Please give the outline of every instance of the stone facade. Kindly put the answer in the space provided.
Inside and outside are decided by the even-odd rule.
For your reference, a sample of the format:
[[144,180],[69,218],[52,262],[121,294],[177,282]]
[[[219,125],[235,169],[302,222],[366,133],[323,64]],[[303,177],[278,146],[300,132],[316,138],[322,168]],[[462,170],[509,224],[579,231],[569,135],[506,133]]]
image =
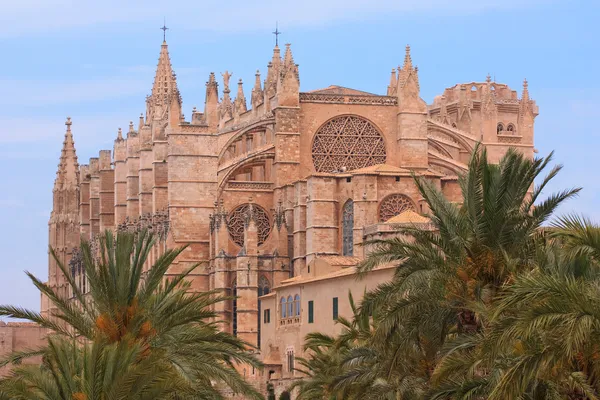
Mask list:
[[[21,322],[7,322],[0,321],[0,360],[12,353],[18,351],[22,351],[35,349],[45,344],[47,332],[46,330],[33,323]],[[9,373],[10,366],[0,367],[0,377]],[[23,361],[32,364],[41,362],[41,358],[37,357]]]
[[[83,288],[86,282],[78,251],[81,236],[93,242],[101,231],[150,229],[161,236],[149,259],[149,266],[167,249],[189,244],[167,274],[176,275],[198,261],[201,265],[190,278],[195,291],[215,290],[237,296],[236,300],[214,306],[226,329],[255,346],[280,380],[293,377],[281,370],[287,345],[300,350],[300,338],[310,330],[335,330],[334,320],[315,315],[315,323],[303,326],[305,303],[300,303],[300,321],[277,325],[277,297],[299,286],[302,298],[313,296],[315,302],[330,291],[339,290],[340,314],[347,313],[347,291],[351,287],[358,299],[366,286],[371,287],[390,276],[390,270],[375,271],[365,282],[356,282],[349,268],[365,256],[364,238],[372,234],[391,235],[386,220],[407,211],[417,215],[428,212],[411,178],[413,173],[435,183],[452,201],[461,201],[457,177],[464,169],[476,142],[481,141],[496,161],[512,146],[533,157],[533,122],[538,111],[525,82],[521,98],[505,85],[490,81],[460,84],[447,89],[429,105],[420,98],[418,69],[413,66],[408,45],[402,66],[393,70],[385,96],[337,86],[308,92],[300,91],[300,73],[288,44],[283,57],[276,45],[263,82],[258,70],[248,103],[240,80],[231,99],[230,72],[224,72],[221,96],[214,72],[207,80],[204,111],[193,109],[190,120],[184,119],[181,100],[166,41],[162,43],[152,94],[146,98],[146,110],[135,127],[132,121],[125,136],[119,129],[113,150],[103,150],[83,166],[78,164],[69,118],[54,190],[54,206],[49,224],[49,241],[63,263]],[[49,284],[68,296],[65,279],[53,259],[49,260]],[[248,378],[264,385],[266,376],[246,370]],[[42,298],[42,313],[52,312],[52,305]],[[272,323],[265,325],[263,312],[268,305]],[[315,268],[328,272],[311,279]]]

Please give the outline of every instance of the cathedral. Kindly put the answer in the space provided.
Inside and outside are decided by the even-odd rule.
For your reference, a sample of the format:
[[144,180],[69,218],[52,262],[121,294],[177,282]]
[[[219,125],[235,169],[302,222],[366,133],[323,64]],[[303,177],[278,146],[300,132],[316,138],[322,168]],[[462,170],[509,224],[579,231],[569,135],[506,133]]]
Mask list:
[[[393,266],[381,266],[360,282],[355,278],[353,267],[368,254],[368,247],[360,245],[367,239],[393,236],[403,224],[428,226],[427,208],[414,183],[412,174],[434,183],[450,201],[461,202],[459,178],[477,141],[487,147],[491,160],[498,161],[510,146],[534,157],[533,124],[539,109],[529,95],[526,80],[520,96],[506,85],[491,81],[461,83],[446,89],[428,105],[420,96],[419,75],[407,45],[402,64],[381,76],[381,95],[335,85],[313,91],[301,91],[299,67],[288,44],[282,51],[276,44],[263,81],[259,70],[250,90],[240,81],[231,84],[232,74],[227,71],[207,77],[204,110],[193,109],[190,118],[184,118],[180,93],[165,40],[161,46],[155,78],[143,115],[124,132],[119,129],[112,149],[100,150],[98,156],[78,164],[71,118],[66,120],[66,132],[53,191],[53,209],[49,222],[49,243],[85,292],[85,275],[78,249],[82,237],[94,243],[103,230],[123,231],[152,230],[159,238],[148,263],[153,263],[166,249],[189,245],[167,274],[176,275],[193,264],[201,263],[190,278],[195,291],[217,290],[235,299],[217,305],[215,310],[225,323],[221,327],[255,346],[266,370],[242,372],[259,386],[272,381],[279,393],[297,376],[293,359],[302,353],[302,338],[310,331],[335,332],[337,315],[349,315],[348,291],[358,300],[364,291],[391,277]],[[70,296],[65,278],[50,257],[48,283],[66,296]],[[45,315],[54,307],[44,297],[40,308]]]

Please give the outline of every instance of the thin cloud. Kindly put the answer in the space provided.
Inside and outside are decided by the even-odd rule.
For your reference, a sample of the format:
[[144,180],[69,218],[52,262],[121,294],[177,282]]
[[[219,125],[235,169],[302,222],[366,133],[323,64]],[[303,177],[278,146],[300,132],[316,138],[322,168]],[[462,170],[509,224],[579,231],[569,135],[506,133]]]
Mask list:
[[142,1],[136,0],[125,2],[114,0],[107,0],[103,2],[88,2],[72,0],[23,0],[3,5],[3,12],[0,16],[0,23],[3,27],[0,36],[8,37],[34,35],[45,32],[111,24],[155,23],[165,16],[180,28],[218,32],[233,32],[259,30],[272,27],[273,21],[278,20],[287,28],[317,25],[396,14],[419,13],[451,15],[461,15],[474,14],[492,10],[521,9],[547,3],[551,0],[457,0],[450,2],[446,0],[327,0],[305,0],[301,2],[294,2],[267,0],[250,2],[238,0],[233,0],[226,3],[219,1],[206,1],[172,0],[167,11],[164,1],[154,0]]

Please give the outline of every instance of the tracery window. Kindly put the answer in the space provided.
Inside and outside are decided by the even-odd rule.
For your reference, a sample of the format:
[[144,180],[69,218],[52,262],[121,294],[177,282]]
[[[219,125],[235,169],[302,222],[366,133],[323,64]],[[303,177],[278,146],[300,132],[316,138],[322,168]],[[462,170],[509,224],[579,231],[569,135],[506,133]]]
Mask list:
[[353,256],[353,238],[354,218],[353,201],[349,200],[343,205],[342,218],[342,246],[343,244],[342,253],[343,256]]
[[[239,206],[230,213],[227,226],[228,226],[228,230],[231,237],[234,242],[242,248],[244,244],[244,236],[245,222],[250,204],[246,203]],[[261,207],[255,204],[252,204],[253,210],[255,215],[255,219],[257,227],[258,241],[259,246],[265,242],[270,233],[271,226],[267,212]]]
[[513,124],[509,124],[507,127],[507,132],[511,132],[509,133],[513,134],[515,130],[514,127],[514,125]]
[[384,163],[386,159],[386,149],[383,137],[374,124],[362,117],[351,115],[347,115],[334,118],[322,125],[315,135],[312,146],[313,163],[317,172],[332,172],[356,169]]
[[379,221],[384,222],[397,215],[407,210],[416,211],[415,207],[413,203],[409,197],[402,194],[393,194],[388,196],[383,199],[380,205],[379,212]]
[[504,127],[502,123],[498,123],[497,126],[497,134],[499,134],[503,132],[504,131]]

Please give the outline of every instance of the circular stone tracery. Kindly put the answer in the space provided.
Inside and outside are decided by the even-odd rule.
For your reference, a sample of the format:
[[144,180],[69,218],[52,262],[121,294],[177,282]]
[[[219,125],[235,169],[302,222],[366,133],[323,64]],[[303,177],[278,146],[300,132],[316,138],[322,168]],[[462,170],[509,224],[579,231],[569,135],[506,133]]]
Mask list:
[[[245,222],[247,215],[249,206],[248,202],[239,206],[232,211],[229,215],[227,227],[232,240],[242,248],[244,244],[244,236]],[[257,227],[258,245],[262,245],[270,234],[271,226],[267,212],[259,206],[252,204],[254,214]]]
[[383,199],[380,205],[379,212],[379,218],[380,222],[384,222],[397,215],[398,215],[407,210],[415,211],[415,208],[411,200],[407,196],[400,194],[393,194],[388,196]]
[[312,147],[313,162],[317,172],[333,172],[340,171],[344,166],[347,171],[385,163],[386,159],[386,152],[384,139],[373,123],[361,117],[351,115],[333,118],[319,128],[315,136]]

